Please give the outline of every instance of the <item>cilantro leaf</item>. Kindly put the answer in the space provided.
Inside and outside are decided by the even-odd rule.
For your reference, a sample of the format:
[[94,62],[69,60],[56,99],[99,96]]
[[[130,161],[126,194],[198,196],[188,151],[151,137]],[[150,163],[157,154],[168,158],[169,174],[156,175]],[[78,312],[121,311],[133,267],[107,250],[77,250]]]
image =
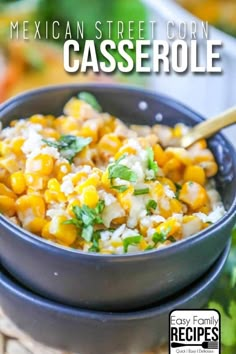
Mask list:
[[154,161],[154,153],[152,148],[150,147],[149,147],[146,149],[147,153],[148,161],[147,159],[148,165],[148,169],[153,171],[153,178],[148,178],[154,180],[155,179],[158,171],[158,166],[156,161]]
[[47,144],[47,145],[52,147],[57,148],[63,158],[67,159],[70,163],[72,163],[74,158],[78,152],[82,151],[86,146],[90,144],[92,140],[91,138],[87,138],[79,137],[71,135],[62,135],[59,139],[58,141],[54,141],[43,139],[42,141]]
[[102,200],[100,200],[95,208],[91,208],[86,205],[82,205],[81,207],[77,206],[74,206],[72,210],[75,216],[75,218],[70,219],[64,222],[66,224],[72,224],[76,226],[83,239],[87,242],[92,242],[94,241],[94,237],[98,237],[96,235],[96,231],[94,231],[94,225],[99,224],[103,224],[103,220],[102,219],[101,214],[103,211],[105,206],[105,202]]
[[91,225],[87,225],[89,226],[84,227],[82,231],[81,237],[88,242],[90,242],[93,236],[93,226]]
[[136,182],[137,181],[137,177],[136,173],[132,171],[129,167],[125,166],[126,165],[119,164],[120,160],[115,161],[117,162],[111,164],[108,168],[108,178],[110,179],[119,178],[128,181],[132,182]]
[[91,252],[95,252],[95,253],[100,251],[99,245],[99,241],[101,237],[100,233],[101,232],[97,231],[93,233],[93,238],[92,240],[93,244],[89,249],[88,251]]
[[182,186],[180,184],[176,183],[175,182],[176,190],[175,195],[176,199],[179,199],[179,195],[182,188]]
[[150,245],[148,246],[143,250],[146,251],[147,251],[155,249],[155,247]]
[[92,93],[86,92],[82,92],[78,94],[78,98],[83,101],[87,103],[95,110],[99,112],[102,112],[102,108],[101,107],[94,96],[94,95],[90,94]]
[[154,211],[157,207],[157,202],[155,200],[151,199],[150,199],[146,205],[146,209],[148,213],[148,215],[150,215],[153,208]]
[[112,186],[111,188],[116,190],[121,193],[125,192],[128,188],[128,186],[126,185],[121,185],[119,186]]
[[167,238],[169,233],[171,229],[169,226],[168,228],[167,228],[161,232],[160,233],[156,232],[154,233],[152,237],[152,241],[153,241],[156,246],[157,244],[158,243],[163,243],[168,239],[169,241],[169,238]]
[[137,236],[133,236],[125,238],[123,241],[123,245],[124,253],[127,253],[128,251],[128,247],[131,245],[136,245],[140,243],[143,237],[144,236],[138,235]]
[[149,192],[149,188],[144,188],[142,189],[135,189],[134,192],[135,197],[136,196],[146,194],[150,193]]

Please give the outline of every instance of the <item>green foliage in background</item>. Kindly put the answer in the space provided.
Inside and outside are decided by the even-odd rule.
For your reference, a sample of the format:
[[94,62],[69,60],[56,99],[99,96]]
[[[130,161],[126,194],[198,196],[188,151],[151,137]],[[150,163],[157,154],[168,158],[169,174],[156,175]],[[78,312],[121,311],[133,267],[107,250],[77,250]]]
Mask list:
[[[39,0],[39,7],[37,16],[37,20],[53,22],[55,20],[59,21],[62,26],[61,30],[62,36],[61,41],[64,42],[63,33],[64,35],[63,27],[66,23],[66,21],[70,21],[71,26],[73,30],[73,36],[75,39],[76,29],[76,21],[84,21],[84,25],[86,38],[78,40],[82,49],[86,39],[94,40],[97,33],[94,27],[95,21],[100,21],[105,24],[108,21],[113,21],[115,25],[119,21],[123,21],[125,30],[124,35],[124,39],[127,38],[127,25],[129,21],[147,21],[147,13],[144,6],[140,0],[60,0],[55,7],[55,2],[46,0]],[[108,38],[108,26],[103,26],[104,32],[103,40]],[[117,43],[115,27],[113,27],[112,35],[112,39]],[[130,52],[131,56],[135,59],[135,53]],[[117,52],[115,54],[116,59],[120,59]],[[100,40],[96,40],[96,45],[99,45]],[[148,37],[147,32],[144,35],[146,39]],[[134,40],[138,39],[136,34]]]
[[221,317],[222,339],[223,349],[222,354],[236,354],[236,226],[233,231],[232,238],[232,246],[230,254],[226,265],[224,274],[220,280],[211,301],[209,303],[209,308],[216,309],[221,313]]

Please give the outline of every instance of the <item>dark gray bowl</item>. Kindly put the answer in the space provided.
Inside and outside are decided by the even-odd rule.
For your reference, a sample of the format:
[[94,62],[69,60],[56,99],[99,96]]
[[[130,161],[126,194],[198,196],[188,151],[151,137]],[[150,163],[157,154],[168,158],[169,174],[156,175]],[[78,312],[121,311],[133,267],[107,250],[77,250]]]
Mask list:
[[[26,286],[44,296],[63,303],[80,307],[101,310],[117,310],[133,309],[153,303],[170,295],[189,285],[203,274],[214,262],[219,256],[225,246],[236,218],[236,157],[234,149],[222,135],[218,134],[210,142],[210,146],[217,159],[220,169],[217,179],[217,183],[227,210],[226,215],[217,223],[197,235],[178,242],[166,248],[139,254],[116,256],[111,256],[95,254],[86,254],[82,252],[61,247],[39,238],[10,223],[6,218],[0,215],[0,259],[3,266],[17,279]],[[0,107],[0,116],[5,127],[11,120],[29,116],[36,113],[60,115],[62,111],[62,107],[69,98],[81,91],[89,91],[95,95],[105,111],[110,112],[129,123],[146,124],[155,124],[155,115],[159,112],[164,115],[163,123],[169,125],[182,122],[192,126],[203,119],[199,115],[178,103],[166,97],[143,90],[118,86],[90,85],[77,85],[75,86],[64,86],[40,89],[19,96],[7,102]],[[142,112],[139,108],[139,101],[147,101],[148,109]]]
[[168,325],[170,312],[175,309],[200,309],[206,304],[212,292],[221,273],[229,252],[230,246],[229,242],[223,253],[211,269],[200,280],[176,297],[162,303],[157,306],[134,312],[118,313],[111,313],[82,310],[52,302],[36,295],[24,288],[16,282],[2,269],[0,272],[0,302],[4,311],[16,324],[20,329],[26,332],[36,340],[52,347],[59,348],[66,351],[71,351],[82,354],[108,354],[137,353],[155,348],[155,346],[162,344],[168,340]]

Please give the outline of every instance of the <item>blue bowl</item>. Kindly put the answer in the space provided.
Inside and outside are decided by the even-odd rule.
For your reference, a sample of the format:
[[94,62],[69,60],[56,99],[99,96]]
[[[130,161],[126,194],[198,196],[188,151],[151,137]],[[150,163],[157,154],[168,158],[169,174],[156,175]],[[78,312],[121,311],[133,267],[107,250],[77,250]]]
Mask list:
[[[70,305],[99,310],[112,311],[129,310],[152,304],[177,292],[193,282],[206,272],[219,256],[226,244],[236,219],[236,155],[232,146],[220,133],[208,141],[213,152],[220,167],[216,180],[227,212],[220,221],[194,236],[185,239],[165,248],[138,254],[115,255],[87,254],[80,251],[59,246],[34,235],[11,223],[0,214],[0,260],[4,267],[17,279],[24,285],[43,296]],[[64,105],[72,96],[76,96],[81,91],[88,91],[95,95],[105,111],[109,112],[119,117],[128,123],[147,124],[151,125],[156,123],[155,118],[157,113],[163,113],[163,123],[172,126],[180,121],[191,126],[203,120],[200,116],[184,106],[169,98],[137,88],[91,84],[87,85],[61,86],[40,89],[20,95],[7,102],[0,107],[0,116],[4,126],[8,125],[11,120],[27,117],[36,113],[60,115]],[[146,101],[147,109],[143,112],[139,107],[140,101]]]
[[175,309],[198,309],[203,307],[207,302],[217,282],[227,258],[230,248],[230,242],[212,268],[197,282],[187,289],[176,296],[169,299],[153,307],[133,312],[115,313],[109,313],[78,309],[50,301],[35,294],[24,288],[18,283],[2,268],[0,272],[0,302],[3,309],[7,316],[13,320],[20,329],[26,332],[37,341],[62,350],[75,352],[83,354],[107,354],[136,353],[151,349],[167,341],[168,337],[168,325],[170,312]]

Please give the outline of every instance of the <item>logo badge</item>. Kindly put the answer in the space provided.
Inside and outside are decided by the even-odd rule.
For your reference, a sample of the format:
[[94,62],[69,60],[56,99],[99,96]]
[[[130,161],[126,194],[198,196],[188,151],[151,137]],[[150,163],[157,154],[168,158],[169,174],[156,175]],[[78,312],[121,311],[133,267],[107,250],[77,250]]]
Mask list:
[[202,353],[209,354],[220,354],[221,350],[220,341],[220,316],[219,311],[208,309],[206,310],[174,310],[170,313],[169,322],[169,354],[198,354]]

